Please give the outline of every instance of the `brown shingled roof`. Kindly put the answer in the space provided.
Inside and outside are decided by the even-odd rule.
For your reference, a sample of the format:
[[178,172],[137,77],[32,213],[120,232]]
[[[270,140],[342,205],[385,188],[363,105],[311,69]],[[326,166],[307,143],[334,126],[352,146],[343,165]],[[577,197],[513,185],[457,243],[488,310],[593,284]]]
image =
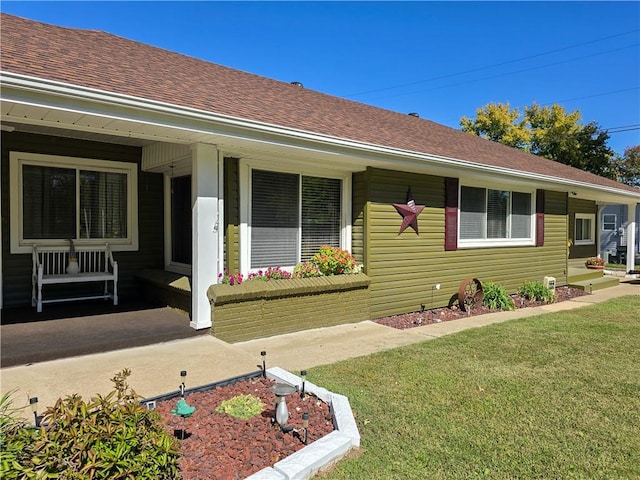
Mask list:
[[58,81],[224,115],[291,128],[342,139],[462,160],[475,163],[638,192],[631,187],[426,120],[335,97],[215,64],[102,32],[58,27],[9,15],[1,14],[1,67],[3,71]]

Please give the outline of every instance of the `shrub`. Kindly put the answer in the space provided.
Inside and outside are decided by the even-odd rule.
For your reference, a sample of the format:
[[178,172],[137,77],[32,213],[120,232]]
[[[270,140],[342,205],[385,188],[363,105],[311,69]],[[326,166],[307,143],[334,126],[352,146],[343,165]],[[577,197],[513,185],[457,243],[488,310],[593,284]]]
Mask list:
[[516,308],[513,300],[508,294],[506,290],[503,286],[490,282],[483,283],[483,305],[491,309],[498,310],[512,310]]
[[264,410],[265,404],[260,399],[252,395],[239,395],[224,401],[214,410],[219,413],[225,413],[235,418],[248,419],[260,414]]
[[293,274],[293,278],[305,278],[321,276],[322,275],[317,265],[311,262],[303,262],[298,264],[294,267]]
[[25,459],[29,457],[29,446],[32,442],[36,431],[20,416],[20,412],[25,408],[14,407],[12,395],[16,392],[12,391],[4,394],[0,399],[0,478],[5,479],[16,479],[20,477],[19,470],[21,462]]
[[99,395],[87,403],[78,394],[58,400],[55,405],[44,412],[43,427],[37,430],[24,428],[17,434],[9,438],[9,445],[14,452],[17,446],[23,449],[6,474],[4,460],[2,468],[3,478],[113,479],[159,479],[166,480],[180,478],[179,460],[180,454],[178,442],[164,430],[159,414],[140,405],[138,396],[129,387],[126,381],[131,372],[126,369],[114,376],[115,390],[103,397]]
[[323,275],[334,275],[352,273],[356,270],[356,262],[353,256],[348,251],[326,245],[321,247],[319,251],[311,258],[311,262],[315,264]]
[[553,303],[555,300],[555,294],[551,288],[545,287],[543,283],[539,281],[533,282],[526,282],[517,292],[524,297],[529,300],[538,301],[542,301],[548,303]]

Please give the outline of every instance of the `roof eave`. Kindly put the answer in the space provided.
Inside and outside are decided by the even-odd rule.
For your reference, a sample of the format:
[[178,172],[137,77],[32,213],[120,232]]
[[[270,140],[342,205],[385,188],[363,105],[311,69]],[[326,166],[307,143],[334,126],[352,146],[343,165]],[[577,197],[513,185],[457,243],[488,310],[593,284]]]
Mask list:
[[[481,175],[497,175],[528,180],[538,185],[556,186],[564,190],[581,189],[591,191],[604,199],[624,197],[630,201],[640,201],[640,190],[636,192],[563,178],[477,163],[472,161],[435,155],[364,142],[237,117],[105,91],[6,71],[0,71],[0,99],[4,99],[7,87],[27,93],[37,94],[41,99],[43,95],[52,100],[50,106],[54,105],[60,108],[60,97],[111,106],[112,115],[119,114],[116,118],[140,122],[144,121],[140,115],[131,116],[131,109],[153,113],[155,122],[162,118],[166,127],[187,130],[191,128],[198,129],[197,123],[191,126],[185,120],[215,125],[219,130],[218,134],[236,135],[251,139],[249,132],[282,138],[294,139],[298,142],[307,142],[332,153],[344,153],[355,157],[381,159],[395,165],[402,165],[414,168],[428,166],[443,169],[451,168]],[[169,119],[178,118],[182,120],[179,125]]]

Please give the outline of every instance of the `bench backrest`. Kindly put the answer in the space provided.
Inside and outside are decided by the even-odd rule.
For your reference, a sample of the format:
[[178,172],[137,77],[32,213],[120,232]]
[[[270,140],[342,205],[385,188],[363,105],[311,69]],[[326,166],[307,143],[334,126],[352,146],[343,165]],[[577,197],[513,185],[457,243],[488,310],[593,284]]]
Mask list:
[[[67,268],[69,264],[69,248],[38,248],[34,246],[33,256],[34,270],[41,265],[43,268],[43,275],[57,275],[66,273]],[[110,250],[106,247],[88,249],[76,248],[75,254],[77,259],[80,273],[109,272],[109,264],[112,259]]]

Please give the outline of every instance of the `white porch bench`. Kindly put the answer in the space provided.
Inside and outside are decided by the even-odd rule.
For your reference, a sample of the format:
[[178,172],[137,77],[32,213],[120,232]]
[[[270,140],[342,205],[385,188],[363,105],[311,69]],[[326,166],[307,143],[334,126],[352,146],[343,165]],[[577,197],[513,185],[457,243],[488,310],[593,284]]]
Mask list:
[[[37,312],[42,312],[42,303],[50,303],[94,299],[112,299],[114,306],[118,304],[117,284],[118,280],[118,264],[114,260],[108,244],[104,245],[88,247],[76,247],[75,251],[78,263],[78,274],[67,273],[67,268],[69,264],[69,247],[41,247],[33,246],[32,258],[33,262],[32,281],[32,306],[37,306]],[[43,299],[43,285],[82,283],[87,282],[104,282],[104,293],[99,295],[90,295],[68,298],[57,298]],[[113,290],[109,293],[108,282],[113,282]]]

